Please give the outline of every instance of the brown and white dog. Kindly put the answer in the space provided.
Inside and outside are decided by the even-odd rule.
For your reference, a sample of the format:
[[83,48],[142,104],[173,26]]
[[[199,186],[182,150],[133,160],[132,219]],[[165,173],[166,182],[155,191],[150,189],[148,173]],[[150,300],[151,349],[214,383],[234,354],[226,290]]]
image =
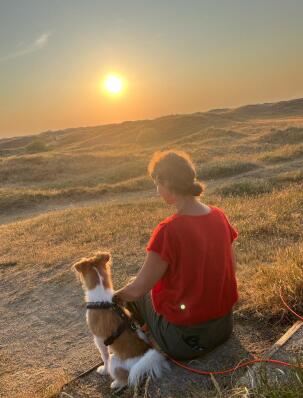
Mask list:
[[[88,326],[94,337],[95,343],[100,352],[104,365],[97,368],[99,374],[109,374],[114,380],[111,384],[111,388],[116,389],[120,389],[126,385],[135,386],[143,376],[160,377],[163,372],[169,368],[168,364],[163,355],[148,345],[145,335],[139,329],[135,332],[129,328],[125,329],[122,333],[110,346],[111,356],[107,346],[103,343],[107,338],[117,331],[121,321],[118,315],[110,308],[106,309],[87,309],[86,318]],[[103,252],[98,252],[92,257],[82,259],[73,264],[72,268],[78,272],[84,289],[86,302],[95,303],[104,302],[113,303],[112,298],[114,294],[111,277],[111,258],[109,253]],[[124,308],[123,311],[129,315],[128,310]]]

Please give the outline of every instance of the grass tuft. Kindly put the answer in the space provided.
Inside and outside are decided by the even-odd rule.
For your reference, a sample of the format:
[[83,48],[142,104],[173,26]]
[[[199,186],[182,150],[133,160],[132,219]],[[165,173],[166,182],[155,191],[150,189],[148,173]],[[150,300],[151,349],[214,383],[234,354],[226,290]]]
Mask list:
[[[293,319],[293,317],[283,305],[280,296],[280,290],[282,291],[283,297],[287,304],[298,313],[303,315],[303,246],[302,241],[285,248],[277,248],[276,258],[273,264],[269,265],[260,265],[254,269],[246,269],[242,274],[240,280],[240,289],[242,297],[242,301],[240,305],[241,313],[250,314],[262,320],[270,321],[274,319]],[[253,285],[246,282],[253,279]]]
[[[262,367],[258,375],[257,380],[257,385],[252,391],[252,397],[255,398],[259,397],[270,398],[297,398],[302,397],[303,385],[303,369],[292,370],[287,372],[287,376],[282,370],[282,378],[277,376],[273,382],[273,375],[270,376],[267,368]],[[297,362],[294,363],[294,365],[298,365],[303,362],[298,358]],[[276,369],[277,371],[280,369]]]
[[259,160],[264,161],[270,163],[275,163],[289,161],[296,159],[303,156],[303,146],[302,144],[300,145],[285,145],[276,149],[272,151],[266,152],[259,156]]
[[301,143],[303,140],[303,129],[300,127],[289,127],[287,128],[282,130],[278,129],[279,130],[274,130],[260,137],[260,142],[263,143],[268,143],[266,142],[285,145],[286,144],[290,144]]

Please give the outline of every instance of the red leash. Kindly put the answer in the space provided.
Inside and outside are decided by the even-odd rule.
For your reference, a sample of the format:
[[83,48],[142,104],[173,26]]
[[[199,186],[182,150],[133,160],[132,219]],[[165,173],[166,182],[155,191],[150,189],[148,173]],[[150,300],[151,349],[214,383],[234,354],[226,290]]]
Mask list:
[[[246,362],[240,363],[236,366],[232,368],[221,371],[205,371],[192,368],[187,366],[164,353],[165,356],[178,366],[183,368],[194,373],[202,375],[219,375],[231,373],[241,368],[252,364],[259,363],[272,363],[284,366],[303,369],[303,364],[299,364],[297,365],[282,361],[278,360],[270,359],[258,359],[250,360]],[[285,307],[299,319],[303,322],[303,317],[299,315],[293,310],[288,306],[284,299],[280,289],[280,297]]]
[[295,312],[295,311],[291,309],[285,301],[282,295],[281,288],[280,291],[280,297],[285,307],[292,313],[300,320],[303,321],[303,317]]
[[269,359],[256,359],[241,363],[240,363],[236,366],[232,368],[221,371],[205,371],[192,368],[187,366],[180,362],[179,362],[165,354],[171,361],[180,367],[181,367],[194,373],[196,373],[202,375],[221,375],[231,373],[243,367],[256,363],[272,363],[284,366],[299,368],[303,369],[303,364],[296,365],[285,362],[279,360]]

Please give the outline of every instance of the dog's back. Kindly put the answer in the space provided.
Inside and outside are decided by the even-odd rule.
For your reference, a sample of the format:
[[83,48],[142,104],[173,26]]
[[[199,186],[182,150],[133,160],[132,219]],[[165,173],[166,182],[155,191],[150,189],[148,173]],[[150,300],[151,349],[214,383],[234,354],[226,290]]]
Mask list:
[[[100,337],[104,340],[113,334],[118,328],[121,323],[121,319],[110,309],[101,310],[95,309],[89,309],[87,316],[87,321],[89,328],[93,335]],[[129,329],[126,329],[113,343],[110,350],[122,360],[139,356],[144,354],[150,347],[145,340],[136,333]]]

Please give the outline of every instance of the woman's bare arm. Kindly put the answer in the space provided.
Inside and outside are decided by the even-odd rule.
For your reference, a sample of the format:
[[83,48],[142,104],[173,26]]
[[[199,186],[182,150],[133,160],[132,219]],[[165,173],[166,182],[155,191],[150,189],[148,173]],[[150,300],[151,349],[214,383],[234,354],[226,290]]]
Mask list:
[[149,251],[146,256],[146,258],[142,267],[137,275],[134,280],[124,287],[120,289],[115,292],[115,296],[118,300],[127,302],[130,301],[135,301],[151,290],[151,289],[162,276],[163,276],[167,269],[168,264],[162,260],[158,253],[151,251]]

